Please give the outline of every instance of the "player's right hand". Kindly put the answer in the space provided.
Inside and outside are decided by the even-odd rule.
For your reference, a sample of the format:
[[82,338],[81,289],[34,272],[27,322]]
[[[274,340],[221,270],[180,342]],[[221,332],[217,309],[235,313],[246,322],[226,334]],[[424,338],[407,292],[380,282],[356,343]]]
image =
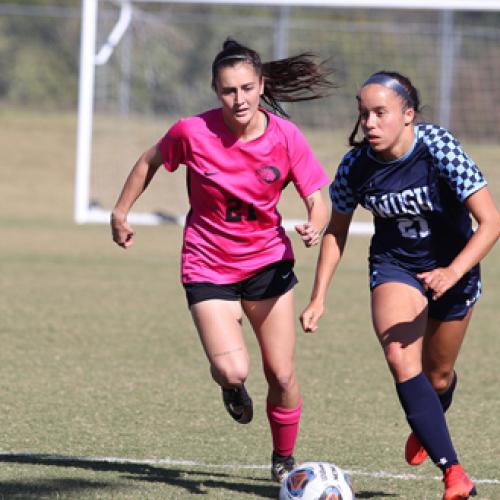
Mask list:
[[311,302],[302,313],[300,317],[301,324],[304,332],[315,332],[318,327],[318,322],[324,311],[324,305]]
[[120,217],[113,214],[111,216],[111,225],[112,235],[113,241],[121,247],[125,249],[132,245],[134,241],[134,231],[127,221],[126,217]]
[[295,225],[295,230],[300,237],[303,241],[306,247],[309,248],[316,245],[320,242],[321,238],[321,231],[318,231],[310,222],[306,222],[308,223]]

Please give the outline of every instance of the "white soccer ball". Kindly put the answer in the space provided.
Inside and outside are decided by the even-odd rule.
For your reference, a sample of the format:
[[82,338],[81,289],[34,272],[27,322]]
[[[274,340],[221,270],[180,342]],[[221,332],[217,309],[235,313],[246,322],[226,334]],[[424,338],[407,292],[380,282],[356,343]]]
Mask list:
[[349,476],[339,467],[334,464],[325,462],[307,462],[295,467],[290,473],[287,478],[282,484],[279,495],[279,500],[351,500],[355,499],[353,488]]

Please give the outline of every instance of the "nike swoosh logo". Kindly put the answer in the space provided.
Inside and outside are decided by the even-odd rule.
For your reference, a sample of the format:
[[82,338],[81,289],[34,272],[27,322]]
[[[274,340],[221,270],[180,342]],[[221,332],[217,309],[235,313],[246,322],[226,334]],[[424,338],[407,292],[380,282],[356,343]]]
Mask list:
[[220,172],[204,172],[204,175],[208,177],[211,176],[218,174]]
[[287,272],[289,273],[284,274],[281,276],[283,280],[284,279],[285,279],[289,277],[291,273],[292,272]]

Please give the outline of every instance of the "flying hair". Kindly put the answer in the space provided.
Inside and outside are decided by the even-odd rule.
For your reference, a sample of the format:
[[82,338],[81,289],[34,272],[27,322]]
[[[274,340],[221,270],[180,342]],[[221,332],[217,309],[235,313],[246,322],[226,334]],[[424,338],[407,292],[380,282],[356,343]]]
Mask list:
[[244,62],[251,64],[259,77],[264,78],[264,91],[261,99],[273,113],[288,118],[288,114],[280,103],[313,100],[327,96],[329,91],[336,86],[329,78],[333,71],[326,67],[326,62],[316,63],[314,54],[308,52],[287,58],[262,63],[259,53],[228,37],[223,45],[223,49],[215,58],[212,64],[212,88],[216,90],[218,71],[222,68]]

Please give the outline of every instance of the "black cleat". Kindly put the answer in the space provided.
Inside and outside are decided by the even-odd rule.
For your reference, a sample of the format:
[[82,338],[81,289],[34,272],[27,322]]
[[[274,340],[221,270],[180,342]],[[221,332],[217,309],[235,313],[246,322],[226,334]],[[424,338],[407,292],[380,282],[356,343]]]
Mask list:
[[253,417],[253,403],[243,384],[241,386],[229,389],[222,388],[222,395],[225,408],[232,418],[239,423],[244,424],[249,423]]
[[279,483],[285,481],[289,474],[295,467],[295,460],[292,455],[286,456],[280,455],[273,451],[272,458],[271,475],[274,480]]

